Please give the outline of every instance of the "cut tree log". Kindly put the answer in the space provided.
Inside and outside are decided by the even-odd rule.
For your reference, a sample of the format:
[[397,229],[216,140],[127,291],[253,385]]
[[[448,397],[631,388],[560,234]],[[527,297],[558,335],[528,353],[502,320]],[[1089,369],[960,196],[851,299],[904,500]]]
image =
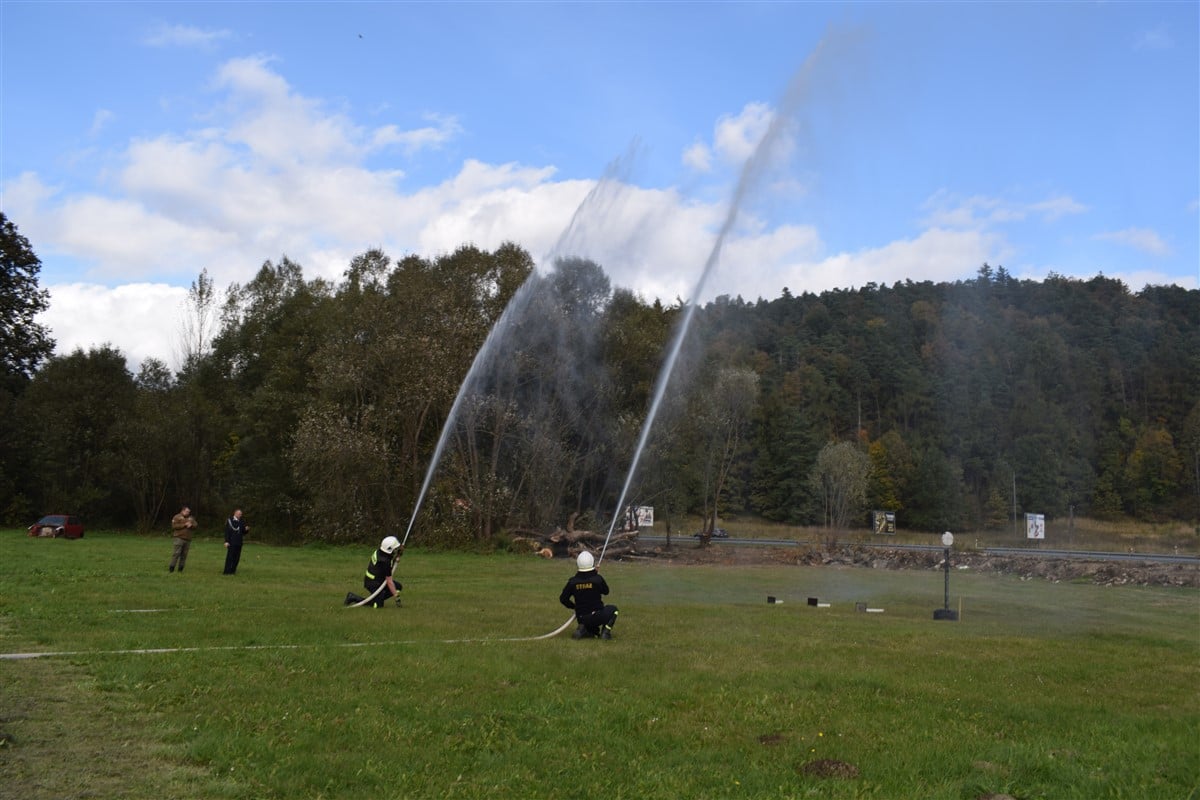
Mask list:
[[521,552],[536,552],[544,557],[547,552],[556,557],[574,557],[585,550],[599,556],[602,551],[607,555],[623,555],[637,552],[637,541],[639,534],[638,530],[616,531],[610,537],[604,531],[578,530],[573,528],[578,514],[572,514],[568,520],[566,528],[558,527],[546,535],[527,529],[512,529],[509,533],[518,534],[511,539],[515,550]]
[[[620,542],[612,541],[604,551],[605,557],[615,557],[636,552],[636,544],[630,540],[626,540]],[[600,555],[600,549],[596,548],[594,553],[592,549],[579,545],[573,545],[567,549],[567,555],[574,557],[586,550],[596,555]]]

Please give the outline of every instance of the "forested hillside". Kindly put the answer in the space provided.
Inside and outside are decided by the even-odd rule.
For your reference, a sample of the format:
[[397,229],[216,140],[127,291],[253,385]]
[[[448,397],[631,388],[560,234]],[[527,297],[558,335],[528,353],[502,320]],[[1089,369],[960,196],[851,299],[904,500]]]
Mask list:
[[[487,539],[508,530],[553,528],[576,512],[602,523],[612,516],[682,307],[650,303],[610,284],[600,265],[570,258],[541,273],[521,248],[507,244],[491,253],[470,246],[432,260],[364,252],[337,283],[306,278],[299,264],[267,261],[248,284],[216,288],[203,273],[192,286],[183,366],[176,372],[152,359],[131,374],[124,355],[108,346],[49,357],[45,342],[5,343],[0,506],[6,524],[24,524],[43,511],[77,512],[94,525],[162,526],[183,502],[214,523],[236,505],[277,537],[355,540],[406,528],[440,440],[443,448],[414,535],[445,544]],[[1021,281],[985,265],[972,280],[950,283],[905,283],[747,302],[724,297],[699,309],[630,490],[630,502],[655,506],[659,519],[749,513],[798,524],[867,525],[870,509],[891,509],[906,529],[962,530],[1009,525],[1014,511],[1147,520],[1195,520],[1200,512],[1200,292],[1168,286],[1131,290],[1113,279]],[[37,276],[37,259],[21,239],[4,269]],[[35,305],[40,295],[27,283],[4,292]],[[451,409],[474,362],[470,390]]]
[[926,528],[1001,525],[1011,516],[1014,479],[1019,513],[1076,514],[1147,519],[1188,519],[1196,515],[1200,414],[1200,293],[1175,287],[1149,287],[1135,295],[1119,282],[1102,277],[1081,281],[1052,276],[1043,282],[1021,281],[985,266],[974,280],[949,284],[909,283],[779,299],[751,306],[739,303],[716,304],[706,311],[718,349],[741,363],[754,365],[762,380],[754,467],[749,472],[745,502],[771,518],[798,519],[811,504],[806,473],[814,452],[830,440],[856,441],[871,459],[870,506],[900,511],[907,526]]

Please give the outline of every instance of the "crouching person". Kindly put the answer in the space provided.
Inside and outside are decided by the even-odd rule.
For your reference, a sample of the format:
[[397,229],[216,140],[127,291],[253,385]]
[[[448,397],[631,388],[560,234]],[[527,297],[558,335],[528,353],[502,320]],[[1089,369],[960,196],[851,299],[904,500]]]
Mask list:
[[379,547],[372,555],[366,569],[363,581],[364,588],[369,593],[365,599],[353,593],[348,593],[344,604],[348,606],[367,605],[381,609],[387,600],[398,595],[403,586],[395,581],[393,574],[395,563],[403,552],[403,547],[395,536],[385,537]]
[[574,610],[578,626],[572,638],[598,637],[602,639],[611,639],[613,626],[618,615],[617,606],[604,604],[602,597],[608,595],[610,590],[604,578],[595,570],[594,559],[591,553],[584,551],[577,558],[577,573],[568,580],[560,595],[560,602],[566,607]]

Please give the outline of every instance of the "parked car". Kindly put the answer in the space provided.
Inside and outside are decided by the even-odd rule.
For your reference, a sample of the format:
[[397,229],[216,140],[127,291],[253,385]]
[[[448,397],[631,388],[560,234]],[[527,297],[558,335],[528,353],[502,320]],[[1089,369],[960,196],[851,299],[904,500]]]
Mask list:
[[[728,538],[728,534],[726,530],[722,528],[715,528],[712,532],[712,538]],[[699,531],[691,535],[697,538],[702,538],[704,535],[704,531]]]
[[84,526],[80,518],[74,515],[56,514],[44,516],[28,528],[30,537],[46,537],[76,539],[84,537]]

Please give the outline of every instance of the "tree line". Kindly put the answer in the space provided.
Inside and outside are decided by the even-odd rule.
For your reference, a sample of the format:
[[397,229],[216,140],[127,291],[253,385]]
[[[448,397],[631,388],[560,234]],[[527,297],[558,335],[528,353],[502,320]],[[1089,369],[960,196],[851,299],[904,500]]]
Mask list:
[[[600,265],[579,257],[561,259],[541,272],[517,245],[395,260],[375,249],[355,257],[338,281],[311,279],[289,258],[265,262],[249,282],[218,289],[203,271],[189,290],[178,371],[149,358],[134,375],[111,344],[54,356],[49,333],[33,320],[48,300],[36,283],[41,261],[13,224],[2,217],[0,511],[6,524],[26,524],[49,511],[81,514],[90,524],[155,529],[183,503],[215,517],[238,505],[278,540],[356,541],[406,529],[422,496],[413,535],[426,543],[462,547],[521,530],[547,530],[575,515],[606,525],[615,513],[665,357],[686,305],[650,302],[611,284]],[[710,527],[729,515],[750,514],[795,525],[866,526],[871,509],[894,511],[902,528],[927,530],[1003,528],[1024,512],[1162,521],[1200,518],[1200,292],[1167,285],[1135,292],[1111,278],[1022,280],[984,264],[973,279],[948,283],[904,282],[756,300],[722,297],[699,307],[630,485],[629,503],[652,506],[667,525],[698,515]]]

